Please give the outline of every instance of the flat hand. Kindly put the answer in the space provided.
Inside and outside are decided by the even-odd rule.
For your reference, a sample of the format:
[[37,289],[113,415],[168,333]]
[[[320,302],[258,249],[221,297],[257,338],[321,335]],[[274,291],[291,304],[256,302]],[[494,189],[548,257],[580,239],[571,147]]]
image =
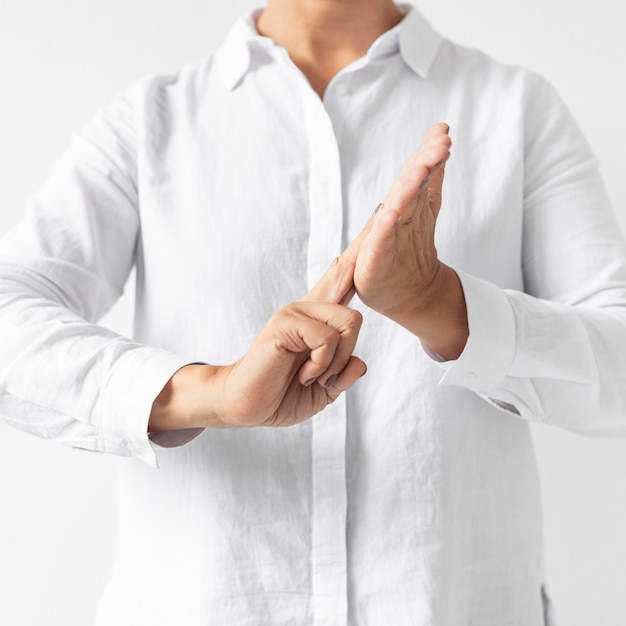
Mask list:
[[444,174],[444,164],[449,157],[451,144],[447,124],[437,124],[428,131],[421,146],[407,161],[400,176],[390,189],[385,199],[382,209],[377,213],[369,232],[361,244],[354,272],[354,282],[360,298],[369,307],[393,319],[402,318],[429,305],[430,296],[441,268],[434,242],[435,227],[441,204],[441,192]]

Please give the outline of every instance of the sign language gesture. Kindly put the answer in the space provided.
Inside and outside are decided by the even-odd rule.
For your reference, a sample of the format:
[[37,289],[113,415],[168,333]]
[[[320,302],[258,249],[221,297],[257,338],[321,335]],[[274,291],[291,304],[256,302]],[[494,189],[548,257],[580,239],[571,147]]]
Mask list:
[[373,216],[360,234],[332,264],[314,287],[301,301],[288,304],[270,318],[247,353],[234,364],[227,366],[191,365],[184,367],[173,376],[153,404],[149,425],[151,431],[214,427],[287,426],[304,421],[320,411],[356,382],[366,371],[366,365],[353,354],[362,320],[360,313],[347,306],[355,293],[371,308],[402,325],[445,358],[457,358],[468,336],[465,303],[460,283],[454,271],[439,261],[434,243],[435,226],[440,207],[445,163],[449,156],[450,143],[447,124],[436,124],[428,133],[419,149],[409,158],[399,178],[388,192],[382,209]]

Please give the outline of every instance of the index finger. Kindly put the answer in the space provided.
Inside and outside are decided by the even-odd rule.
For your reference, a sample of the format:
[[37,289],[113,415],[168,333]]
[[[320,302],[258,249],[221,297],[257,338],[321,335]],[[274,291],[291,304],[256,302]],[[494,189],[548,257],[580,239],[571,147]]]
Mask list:
[[335,258],[327,270],[309,292],[301,301],[310,301],[334,303],[347,306],[355,293],[353,278],[356,262],[362,241],[370,230],[374,216],[381,205],[380,204],[357,237],[352,241],[342,254]]

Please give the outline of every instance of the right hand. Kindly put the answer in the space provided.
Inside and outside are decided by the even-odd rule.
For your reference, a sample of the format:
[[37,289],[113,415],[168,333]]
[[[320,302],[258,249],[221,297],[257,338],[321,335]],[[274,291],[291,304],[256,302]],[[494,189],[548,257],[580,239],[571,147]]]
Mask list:
[[219,369],[221,395],[225,408],[222,412],[223,426],[288,426],[304,421],[319,412],[355,383],[367,370],[365,363],[352,355],[362,321],[361,313],[347,307],[355,292],[353,280],[354,270],[361,243],[368,233],[372,223],[371,218],[363,231],[332,264],[307,295],[299,302],[289,304],[272,316],[255,341],[248,353],[233,365]]
[[360,313],[339,304],[301,301],[287,305],[271,317],[247,353],[233,365],[220,369],[220,378],[218,408],[226,427],[274,426],[288,426],[304,421],[323,409],[365,374],[366,366],[361,360],[352,355],[362,320]]
[[304,421],[320,411],[356,382],[366,371],[365,363],[352,355],[362,321],[360,313],[347,307],[354,293],[353,275],[360,244],[369,231],[372,219],[362,232],[332,264],[309,293],[299,302],[288,304],[271,317],[247,353],[231,366],[188,365],[177,371],[153,403],[148,430],[152,432],[209,427],[289,426]]

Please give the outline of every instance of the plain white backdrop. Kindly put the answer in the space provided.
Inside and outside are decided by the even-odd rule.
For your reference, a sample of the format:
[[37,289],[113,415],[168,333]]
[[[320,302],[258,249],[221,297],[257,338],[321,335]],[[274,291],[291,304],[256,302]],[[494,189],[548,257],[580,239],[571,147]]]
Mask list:
[[[238,15],[264,2],[233,0],[219,4],[201,0],[24,0],[0,3],[0,235],[22,216],[28,199],[46,179],[52,162],[67,147],[71,132],[79,128],[115,94],[142,75],[171,72],[212,52]],[[8,626],[89,626],[112,560],[115,470],[120,460],[61,447],[0,426],[0,624]],[[441,33],[462,44],[480,48],[500,60],[539,71],[557,87],[583,128],[599,160],[616,211],[626,231],[626,74],[622,66],[626,58],[622,5],[612,0],[512,0],[413,0]],[[548,578],[559,626],[624,626],[626,616],[626,441],[589,439],[544,426],[534,429],[543,481]],[[133,297],[132,281],[124,297],[102,323],[126,335],[131,330]]]

